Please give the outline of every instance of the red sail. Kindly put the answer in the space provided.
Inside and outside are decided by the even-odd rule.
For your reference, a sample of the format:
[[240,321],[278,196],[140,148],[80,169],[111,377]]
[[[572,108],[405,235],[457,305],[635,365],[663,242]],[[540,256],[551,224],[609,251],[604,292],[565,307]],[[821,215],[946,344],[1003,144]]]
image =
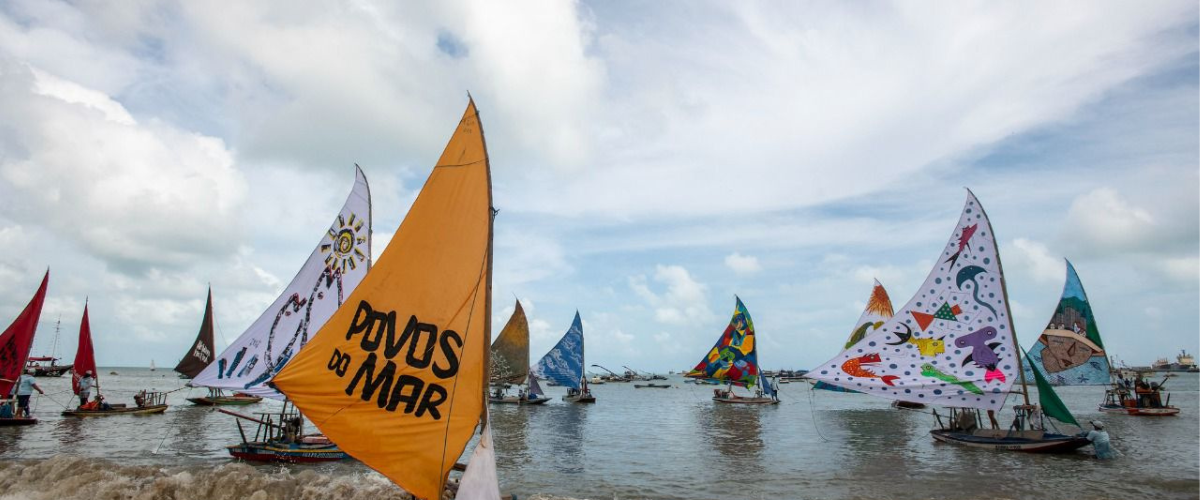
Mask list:
[[7,395],[11,394],[15,382],[22,373],[26,363],[40,316],[48,284],[49,271],[47,271],[39,288],[29,303],[8,328],[0,336],[0,379],[6,379],[0,382],[0,395]]
[[79,383],[84,372],[90,371],[98,385],[98,374],[96,370],[88,316],[88,309],[86,303],[80,327],[79,340],[78,347],[72,370],[72,388],[76,395],[79,393]]

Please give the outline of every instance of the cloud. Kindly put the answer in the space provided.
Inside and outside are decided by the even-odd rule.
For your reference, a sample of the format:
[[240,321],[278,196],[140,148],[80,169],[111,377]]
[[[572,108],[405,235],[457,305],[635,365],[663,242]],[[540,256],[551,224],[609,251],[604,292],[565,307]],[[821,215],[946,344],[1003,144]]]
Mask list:
[[1145,209],[1132,205],[1115,190],[1110,188],[1099,188],[1077,197],[1072,203],[1067,217],[1064,238],[1079,248],[1099,247],[1112,251],[1122,251],[1152,249],[1157,245],[1154,237],[1158,225],[1153,216]]
[[714,313],[707,307],[706,286],[694,280],[686,268],[676,265],[656,265],[653,281],[663,285],[667,289],[659,294],[651,290],[644,274],[628,278],[629,285],[634,292],[654,308],[654,319],[661,323],[673,325],[697,325],[712,318]]
[[725,265],[739,275],[751,275],[763,270],[756,256],[744,256],[737,252],[735,252],[725,257],[724,261]]
[[1010,244],[1015,250],[1008,261],[1006,270],[1010,275],[1014,272],[1029,276],[1039,283],[1051,283],[1058,282],[1063,280],[1065,264],[1061,257],[1053,255],[1045,244],[1024,238],[1016,238]]
[[183,266],[202,256],[227,256],[235,250],[240,226],[237,216],[247,188],[222,140],[192,133],[153,119],[139,124],[120,104],[103,94],[0,55],[0,129],[0,193],[8,216],[20,224],[49,225],[116,269],[135,274],[153,266]]

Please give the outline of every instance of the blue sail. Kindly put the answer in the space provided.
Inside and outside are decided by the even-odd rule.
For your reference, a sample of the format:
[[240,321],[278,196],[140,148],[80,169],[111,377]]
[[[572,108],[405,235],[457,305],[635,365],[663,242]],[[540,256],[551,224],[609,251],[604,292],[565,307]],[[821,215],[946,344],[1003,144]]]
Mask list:
[[581,387],[581,380],[583,376],[584,358],[584,346],[582,325],[580,315],[577,311],[572,325],[555,347],[548,352],[534,367],[534,373],[540,378],[552,380],[566,387],[577,389]]
[[766,378],[765,375],[760,374],[760,382],[762,391],[764,395],[772,398],[776,398],[776,387],[772,385],[771,381]]

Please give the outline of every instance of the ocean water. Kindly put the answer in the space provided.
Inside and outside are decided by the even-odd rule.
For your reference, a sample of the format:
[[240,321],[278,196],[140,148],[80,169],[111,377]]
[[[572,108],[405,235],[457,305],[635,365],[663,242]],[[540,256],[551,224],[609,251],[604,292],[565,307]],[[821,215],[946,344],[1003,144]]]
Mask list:
[[[670,389],[635,389],[632,384],[595,385],[596,405],[571,405],[558,401],[562,388],[546,387],[554,401],[542,406],[491,406],[502,492],[525,498],[658,499],[904,499],[949,498],[959,499],[1200,498],[1200,376],[1184,373],[1168,382],[1172,404],[1183,409],[1182,416],[1157,418],[1102,415],[1095,410],[1104,393],[1102,387],[1066,387],[1057,392],[1081,422],[1103,419],[1122,457],[1111,461],[1094,460],[1090,448],[1068,455],[1039,455],[979,450],[934,442],[927,433],[936,425],[928,411],[892,410],[888,402],[868,396],[810,390],[807,383],[781,385],[782,404],[769,407],[720,406],[710,401],[712,386],[694,386],[672,377]],[[38,380],[48,395],[35,399],[36,426],[0,429],[0,499],[229,499],[408,498],[381,475],[354,461],[311,465],[241,464],[229,458],[223,447],[239,440],[235,419],[207,408],[190,406],[184,398],[205,394],[203,389],[188,390],[171,372],[129,368],[101,368],[101,386],[111,402],[130,402],[138,389],[177,390],[169,395],[170,409],[162,415],[83,418],[59,417],[64,405],[72,404],[68,377]],[[279,403],[269,401],[232,410],[247,413],[277,410]],[[1000,421],[1012,418],[1005,410]]]

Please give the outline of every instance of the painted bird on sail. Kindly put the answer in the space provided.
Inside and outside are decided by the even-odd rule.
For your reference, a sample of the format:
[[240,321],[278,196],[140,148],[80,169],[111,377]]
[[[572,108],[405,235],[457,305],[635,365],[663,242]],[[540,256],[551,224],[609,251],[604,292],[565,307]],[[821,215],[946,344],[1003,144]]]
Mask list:
[[978,228],[978,224],[974,224],[969,226],[964,227],[962,234],[958,237],[958,251],[957,251],[945,261],[953,267],[959,257],[967,247],[967,244]]

